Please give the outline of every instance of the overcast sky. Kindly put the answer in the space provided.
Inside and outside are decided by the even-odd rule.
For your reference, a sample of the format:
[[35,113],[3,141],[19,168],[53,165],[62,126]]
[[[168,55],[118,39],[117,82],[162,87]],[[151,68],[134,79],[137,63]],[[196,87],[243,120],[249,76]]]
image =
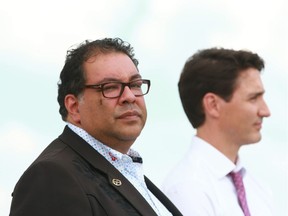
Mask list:
[[87,39],[96,39],[106,37],[119,37],[131,43],[140,62],[139,68],[143,78],[151,79],[152,83],[151,92],[145,97],[148,110],[148,120],[145,128],[133,147],[140,152],[144,159],[144,167],[147,175],[160,187],[169,170],[176,164],[191,143],[190,141],[195,132],[187,121],[178,96],[177,85],[180,72],[187,58],[200,49],[212,47],[221,47],[237,49],[247,49],[257,53],[264,58],[266,65],[262,78],[266,91],[265,97],[272,114],[270,118],[265,119],[262,132],[263,138],[260,143],[242,148],[240,153],[249,168],[272,189],[278,216],[288,216],[288,167],[287,163],[288,149],[287,101],[288,65],[288,7],[285,0],[151,0],[107,0],[103,1],[95,0],[70,1],[18,0],[6,1],[0,0],[0,56],[1,90],[0,153],[0,212],[8,216],[11,199],[11,193],[19,177],[44,148],[61,133],[65,124],[58,113],[57,94],[57,85],[60,71],[63,66],[67,49]]

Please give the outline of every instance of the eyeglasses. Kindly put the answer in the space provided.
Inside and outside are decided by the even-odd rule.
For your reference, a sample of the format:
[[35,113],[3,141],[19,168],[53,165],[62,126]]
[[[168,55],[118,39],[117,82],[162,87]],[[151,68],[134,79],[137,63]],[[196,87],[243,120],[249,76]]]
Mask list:
[[106,98],[117,98],[121,96],[124,90],[125,86],[128,86],[130,90],[136,97],[145,95],[149,92],[150,86],[150,80],[144,79],[140,79],[126,83],[118,82],[109,82],[100,84],[86,85],[85,84],[85,88],[90,88],[95,89],[101,91],[103,96]]

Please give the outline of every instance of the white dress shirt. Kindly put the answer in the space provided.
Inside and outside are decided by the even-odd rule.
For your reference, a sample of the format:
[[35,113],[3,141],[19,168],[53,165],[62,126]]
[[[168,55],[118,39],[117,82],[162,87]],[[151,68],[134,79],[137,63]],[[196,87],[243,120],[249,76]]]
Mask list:
[[[104,157],[117,169],[123,174],[147,201],[159,216],[170,216],[172,215],[162,203],[150,192],[145,183],[143,170],[142,159],[139,154],[139,153],[132,149],[129,150],[127,154],[123,154],[103,144],[90,135],[84,130],[72,124],[68,123],[68,127],[83,139]],[[131,157],[139,158],[142,162],[133,162]]]
[[247,201],[251,216],[273,216],[271,195],[267,192],[265,188],[260,185],[241,164],[239,159],[236,165],[214,147],[198,137],[194,136],[189,150],[184,157],[171,173],[167,177],[162,188],[164,192],[178,208],[184,216],[244,216],[241,208],[238,203],[236,191],[232,181],[228,174],[232,171],[236,172],[242,169],[244,186],[245,186]]

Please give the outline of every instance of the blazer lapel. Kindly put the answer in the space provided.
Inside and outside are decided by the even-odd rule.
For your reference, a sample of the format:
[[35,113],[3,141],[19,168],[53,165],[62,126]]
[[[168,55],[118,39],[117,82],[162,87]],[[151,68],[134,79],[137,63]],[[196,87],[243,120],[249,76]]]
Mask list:
[[120,192],[139,212],[142,215],[157,216],[157,215],[150,205],[131,183],[108,161],[99,153],[94,149],[85,141],[71,130],[70,128],[66,126],[63,132],[59,137],[61,140],[84,158],[93,166],[97,169],[100,170],[106,174],[110,185]]
[[169,199],[164,193],[145,176],[145,181],[148,188],[154,195],[154,196],[158,198],[159,202],[160,200],[162,204],[171,212],[173,216],[182,216],[182,214],[177,208]]

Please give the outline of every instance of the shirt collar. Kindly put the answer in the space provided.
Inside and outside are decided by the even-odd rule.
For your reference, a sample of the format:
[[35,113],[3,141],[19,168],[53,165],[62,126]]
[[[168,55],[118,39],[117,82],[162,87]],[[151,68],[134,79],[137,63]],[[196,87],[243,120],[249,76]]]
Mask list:
[[102,155],[109,161],[112,163],[115,161],[120,160],[131,160],[134,162],[141,163],[143,162],[142,158],[138,152],[130,148],[127,154],[124,154],[114,149],[113,149],[97,140],[89,134],[83,129],[68,122],[67,124],[70,129],[83,139],[97,151]]
[[235,164],[230,160],[222,153],[213,146],[204,140],[196,136],[195,135],[192,139],[192,143],[191,147],[192,151],[196,152],[197,153],[194,153],[199,155],[199,157],[203,157],[205,158],[201,159],[206,165],[215,176],[220,179],[224,177],[232,171],[238,171],[241,169],[245,172],[243,168],[243,166],[239,157],[238,158],[237,163]]
[[236,172],[241,171],[243,178],[244,176],[246,172],[246,171],[245,167],[244,167],[241,159],[239,155],[238,155],[236,164],[233,170],[231,171]]

